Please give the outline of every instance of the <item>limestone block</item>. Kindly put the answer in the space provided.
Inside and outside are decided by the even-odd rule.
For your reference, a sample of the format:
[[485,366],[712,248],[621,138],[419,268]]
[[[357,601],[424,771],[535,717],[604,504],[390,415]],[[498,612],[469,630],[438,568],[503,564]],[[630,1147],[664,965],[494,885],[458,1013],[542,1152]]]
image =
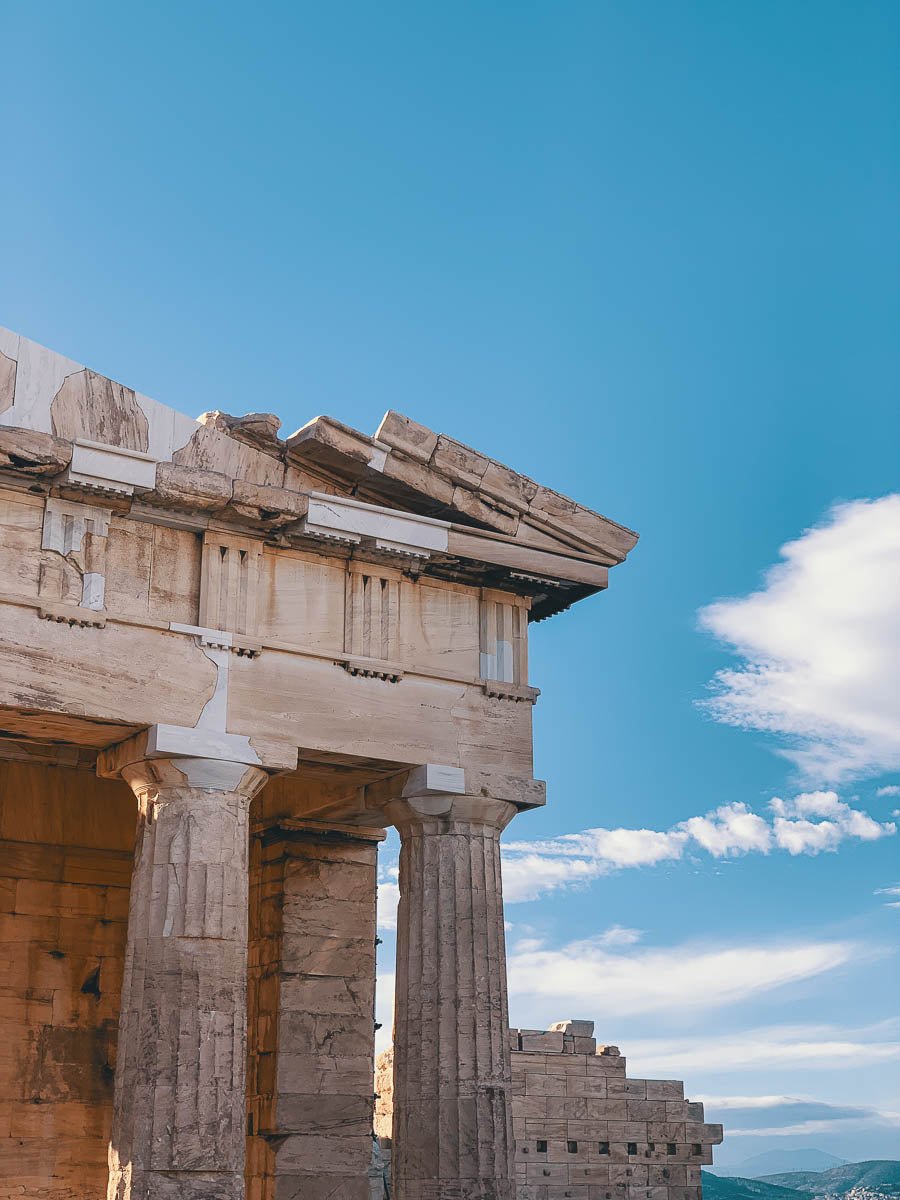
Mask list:
[[371,1200],[370,1181],[365,1177],[354,1175],[341,1177],[334,1174],[323,1176],[305,1173],[289,1174],[279,1168],[275,1182],[272,1200]]
[[649,1168],[643,1164],[635,1162],[627,1164],[610,1164],[610,1182],[614,1185],[621,1183],[627,1186],[646,1186],[649,1174]]
[[357,1169],[364,1181],[371,1156],[371,1138],[359,1139],[354,1160],[348,1163],[347,1140],[337,1135],[314,1134],[290,1134],[281,1141],[276,1153],[276,1173],[287,1175],[305,1173],[307,1177],[345,1175],[349,1167]]
[[[525,1052],[520,1051],[513,1056],[513,1067],[514,1071],[541,1072],[547,1072],[547,1058],[545,1054]],[[557,1068],[558,1072],[563,1070],[562,1063]]]
[[205,512],[215,512],[221,510],[230,502],[232,495],[232,480],[223,474],[190,466],[180,466],[173,463],[159,462],[157,466],[155,488],[142,498],[151,503],[161,503],[174,508]]
[[658,1100],[673,1101],[683,1099],[684,1085],[682,1081],[668,1080],[646,1080],[646,1094],[648,1100]]
[[626,1103],[627,1111],[627,1119],[631,1121],[637,1120],[644,1121],[665,1121],[666,1115],[665,1101],[636,1100],[629,1098]]
[[701,1200],[701,1190],[699,1186],[673,1186],[669,1188],[669,1200]]
[[568,1162],[558,1163],[546,1161],[542,1162],[529,1163],[526,1169],[526,1177],[529,1182],[548,1184],[553,1182],[568,1183]]
[[424,463],[429,461],[438,441],[438,435],[426,427],[394,411],[387,411],[375,435],[375,440],[383,442]]
[[[547,1139],[554,1138],[565,1139],[567,1126],[565,1119],[553,1117],[529,1118],[525,1117],[525,1124],[526,1136],[536,1138]],[[519,1104],[515,1106],[518,1113]]]
[[713,1141],[711,1135],[721,1131],[722,1126],[710,1125],[705,1123],[701,1123],[688,1121],[685,1125],[685,1140],[688,1142],[696,1142],[700,1143]]
[[467,487],[455,487],[450,502],[450,507],[479,523],[508,536],[513,536],[518,528],[519,518],[516,510],[498,500],[494,500],[480,492],[476,493]]
[[72,456],[72,443],[49,434],[20,428],[0,426],[0,467],[21,474],[33,476],[52,476],[58,474],[68,466]]
[[647,1139],[645,1122],[631,1121],[625,1121],[610,1121],[608,1125],[609,1137],[611,1141],[626,1144],[630,1142],[638,1143],[642,1148]]
[[589,1185],[598,1184],[609,1185],[610,1169],[609,1164],[599,1164],[593,1161],[590,1166],[578,1170],[578,1180]]
[[519,1099],[516,1105],[516,1111],[527,1119],[544,1117],[548,1116],[548,1101],[546,1095],[529,1095],[526,1091],[526,1096]]
[[454,486],[452,482],[436,474],[433,470],[399,451],[393,451],[386,456],[380,472],[384,478],[395,482],[403,488],[429,497],[442,506],[449,506],[454,492]]
[[282,1048],[277,1057],[277,1071],[274,1082],[279,1093],[283,1096],[296,1093],[306,1095],[336,1095],[347,1089],[348,1085],[354,1085],[353,1095],[367,1098],[371,1088],[371,1059],[367,1056],[341,1057],[326,1053],[314,1054],[298,1054],[290,1052],[290,1048]]
[[432,465],[443,474],[456,482],[474,488],[478,487],[491,461],[488,457],[448,436],[441,434],[437,439],[431,458]]
[[599,1053],[595,1056],[578,1056],[575,1061],[586,1063],[584,1073],[590,1075],[603,1075],[609,1078],[611,1083],[614,1079],[624,1079],[626,1067],[624,1058],[610,1055],[600,1055]]
[[372,1126],[372,1102],[370,1085],[370,1095],[345,1095],[315,1094],[299,1095],[291,1093],[280,1095],[277,1105],[278,1131],[279,1136],[292,1129],[307,1134],[327,1134],[340,1135],[343,1139],[370,1138]]
[[556,1022],[549,1027],[550,1031],[560,1031],[574,1037],[592,1038],[594,1033],[594,1022],[586,1020],[574,1020],[570,1019],[564,1021]]
[[571,1096],[591,1096],[597,1098],[608,1098],[608,1080],[606,1076],[593,1076],[567,1075],[566,1080],[566,1095]]
[[609,1080],[609,1095],[637,1099],[646,1099],[646,1080],[623,1078]]
[[540,1095],[562,1097],[574,1094],[585,1094],[567,1092],[567,1081],[570,1077],[564,1074],[550,1074],[530,1072],[526,1076],[526,1095]]
[[481,480],[481,488],[494,498],[509,504],[519,511],[524,511],[535,497],[539,485],[534,481],[491,459]]
[[686,1140],[684,1123],[674,1122],[668,1120],[664,1122],[650,1121],[647,1125],[647,1136],[648,1140],[660,1143],[684,1143]]

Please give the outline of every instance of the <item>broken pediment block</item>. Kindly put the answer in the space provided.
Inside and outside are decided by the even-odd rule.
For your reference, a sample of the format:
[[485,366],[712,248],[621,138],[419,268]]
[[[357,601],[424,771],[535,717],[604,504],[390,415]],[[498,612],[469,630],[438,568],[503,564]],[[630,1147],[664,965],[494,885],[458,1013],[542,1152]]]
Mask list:
[[219,511],[231,501],[233,490],[232,480],[220,473],[171,463],[158,463],[156,471],[155,485],[151,492],[141,498],[152,503],[160,503],[168,507],[206,512]]
[[40,477],[57,475],[69,465],[74,450],[71,443],[47,433],[15,427],[0,426],[0,468],[14,471],[21,474]]

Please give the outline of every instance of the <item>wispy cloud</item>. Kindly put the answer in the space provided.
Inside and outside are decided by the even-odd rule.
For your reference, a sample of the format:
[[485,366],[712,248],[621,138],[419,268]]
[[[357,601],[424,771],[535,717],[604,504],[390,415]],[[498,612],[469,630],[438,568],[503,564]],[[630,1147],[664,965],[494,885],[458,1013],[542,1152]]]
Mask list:
[[734,1030],[721,1034],[704,1033],[695,1037],[631,1038],[628,1046],[630,1069],[639,1074],[662,1077],[679,1077],[702,1071],[709,1073],[743,1071],[758,1071],[769,1077],[775,1064],[778,1070],[803,1069],[859,1069],[900,1060],[900,1020],[894,1019],[871,1026],[851,1027],[822,1024],[777,1025]]
[[886,907],[893,908],[900,908],[900,885],[892,885],[887,887],[877,889],[874,894],[881,896],[885,896],[891,898],[884,902]]
[[848,964],[865,952],[848,942],[810,941],[709,945],[688,943],[664,948],[615,948],[606,935],[549,946],[532,939],[511,946],[507,955],[511,1011],[535,1027],[573,1011],[602,1019],[648,1013],[704,1011],[731,1005],[787,985],[812,978]]
[[788,801],[775,797],[770,803],[768,816],[760,815],[741,802],[724,805],[702,816],[690,817],[666,831],[643,829],[591,829],[550,839],[506,842],[503,847],[504,892],[508,903],[533,900],[547,892],[583,884],[616,870],[650,866],[663,862],[680,860],[690,853],[705,853],[717,859],[782,850],[792,855],[834,852],[845,840],[874,840],[897,833],[894,822],[880,822],[843,801],[833,792],[804,792]]
[[900,670],[900,494],[836,506],[822,524],[781,548],[782,561],[767,571],[762,588],[748,596],[720,601],[701,610],[700,623],[740,657],[741,665],[718,672],[713,683],[714,695],[704,706],[716,719],[743,728],[773,733],[782,740],[782,750],[810,779],[832,782],[900,769],[900,691],[895,684]]
[[900,785],[886,785],[888,786],[879,787],[876,792],[876,797],[893,797],[900,796]]
[[400,897],[398,878],[399,874],[399,868],[396,862],[379,862],[379,878],[377,888],[377,928],[382,931],[394,931],[397,926],[397,909]]
[[835,1104],[807,1097],[776,1096],[697,1096],[706,1106],[708,1120],[725,1119],[729,1137],[791,1136],[818,1133],[847,1133],[879,1128],[900,1128],[900,1113],[870,1107]]
[[[648,1014],[700,1014],[818,976],[871,955],[867,948],[847,943],[823,942],[763,943],[707,947],[689,944],[627,952],[611,950],[620,927],[614,926],[599,936],[551,949],[530,936],[513,945],[508,957],[511,1025],[541,1028],[573,1014],[598,1020],[598,1037],[614,1036],[608,1020]],[[626,1047],[631,1075],[655,1078],[689,1078],[698,1074],[758,1070],[769,1076],[773,1068],[860,1068],[900,1060],[900,1019],[869,1027],[845,1028],[828,1025],[788,1025],[753,1028],[721,1034],[656,1038],[630,1037]],[[391,1042],[395,978],[392,971],[378,974],[376,1019],[383,1025],[375,1037],[378,1052]]]

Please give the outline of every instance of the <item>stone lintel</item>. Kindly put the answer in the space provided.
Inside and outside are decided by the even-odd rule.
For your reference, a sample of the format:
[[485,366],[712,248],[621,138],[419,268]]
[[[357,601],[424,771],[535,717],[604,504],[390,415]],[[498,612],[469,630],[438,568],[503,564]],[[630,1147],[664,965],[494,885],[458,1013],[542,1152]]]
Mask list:
[[[184,764],[196,763],[193,768],[185,767],[186,773],[197,778],[196,786],[226,786],[218,783],[199,783],[201,775],[215,776],[215,763],[239,766],[255,766],[271,771],[292,770],[296,765],[297,747],[266,740],[262,754],[253,746],[248,736],[226,733],[205,728],[192,728],[162,724],[158,724],[141,731],[125,741],[101,751],[97,764],[97,775],[106,778],[119,778],[123,769],[137,762],[156,759],[169,759]],[[210,765],[200,769],[200,762]]]
[[374,827],[285,817],[275,817],[253,824],[253,833],[260,836],[267,842],[309,837],[320,837],[326,840],[358,841],[378,844],[384,841],[387,835],[386,830]]
[[403,798],[415,798],[441,796],[448,794],[466,794],[466,781],[465,772],[462,768],[440,764],[427,763],[413,768],[409,773],[402,791]]
[[[544,781],[524,776],[517,776],[430,763],[412,768],[407,774],[400,793],[402,799],[417,800],[425,798],[451,797],[455,795],[509,802],[521,810],[543,806],[546,802],[546,785]],[[395,783],[392,779],[385,782],[390,790],[390,799],[396,798]]]

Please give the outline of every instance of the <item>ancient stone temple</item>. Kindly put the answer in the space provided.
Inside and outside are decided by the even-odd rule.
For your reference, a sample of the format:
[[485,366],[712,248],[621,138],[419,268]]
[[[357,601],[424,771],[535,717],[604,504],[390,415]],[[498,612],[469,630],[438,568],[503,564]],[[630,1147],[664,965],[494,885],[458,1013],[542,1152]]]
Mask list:
[[544,785],[533,778],[528,626],[600,590],[637,541],[631,531],[445,435],[390,411],[372,437],[320,416],[284,440],[274,415],[207,413],[196,421],[11,333],[0,336],[0,1195],[58,1200],[263,1200],[364,1200],[371,1152],[376,851],[388,825],[402,836],[395,1025],[395,1194],[398,1200],[511,1200],[514,1190],[513,1105],[498,837],[519,811],[544,803]]

